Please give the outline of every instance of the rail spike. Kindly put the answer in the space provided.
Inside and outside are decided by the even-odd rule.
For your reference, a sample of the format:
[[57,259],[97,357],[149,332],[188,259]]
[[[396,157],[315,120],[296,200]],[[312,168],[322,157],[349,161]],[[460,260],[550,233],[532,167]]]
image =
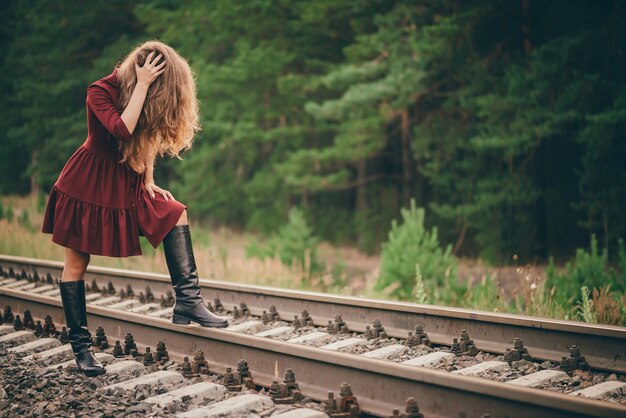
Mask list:
[[361,416],[357,398],[353,394],[350,386],[347,382],[343,382],[340,387],[339,401],[334,398],[334,392],[328,392],[328,397],[324,404],[327,413],[331,418],[348,417],[353,417],[355,418]]
[[116,340],[113,350],[113,356],[116,358],[121,358],[126,357],[122,348],[119,340]]
[[515,361],[524,360],[530,361],[532,359],[528,352],[527,348],[524,347],[521,338],[515,338],[514,343],[514,348],[507,348],[503,356],[504,360],[510,364]]
[[394,409],[392,415],[388,418],[424,418],[424,416],[419,410],[416,399],[412,397],[408,397],[406,401],[405,412],[401,414],[399,409]]
[[14,315],[12,311],[12,309],[10,305],[6,305],[4,309],[3,317],[4,323],[11,324],[13,323],[14,319]]
[[560,364],[561,369],[567,372],[572,372],[575,370],[589,370],[589,365],[585,359],[585,357],[581,355],[580,348],[576,345],[572,345],[570,348],[570,357],[562,357]]
[[287,368],[285,372],[283,383],[280,383],[276,380],[274,380],[269,392],[271,397],[275,404],[292,404],[303,399],[303,397],[298,384],[295,379],[295,374],[291,368]]
[[208,363],[205,359],[204,354],[202,350],[197,350],[195,353],[192,365],[192,370],[194,374],[209,374],[209,368]]
[[411,346],[423,345],[430,346],[431,342],[426,332],[424,332],[424,328],[423,324],[416,324],[414,332],[408,331],[408,337],[406,341],[406,345]]
[[479,352],[476,346],[473,341],[469,336],[467,330],[463,329],[461,332],[459,344],[460,354],[470,356],[476,356]]

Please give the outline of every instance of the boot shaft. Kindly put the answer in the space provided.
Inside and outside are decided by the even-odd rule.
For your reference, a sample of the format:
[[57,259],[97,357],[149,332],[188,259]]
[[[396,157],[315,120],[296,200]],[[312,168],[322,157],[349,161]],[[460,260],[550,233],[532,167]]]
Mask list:
[[79,328],[83,326],[87,326],[86,308],[85,289],[85,284],[83,279],[78,281],[62,281],[59,283],[60,291],[66,322],[68,329]]
[[190,231],[188,223],[181,225],[175,225],[172,229],[166,236],[163,241],[164,252],[171,280],[175,293],[177,305],[180,304],[190,307],[202,301],[200,294],[199,279],[193,249]]
[[70,343],[75,354],[83,352],[88,349],[92,345],[91,335],[87,327],[86,301],[85,296],[85,285],[84,280],[77,281],[59,282],[61,296]]

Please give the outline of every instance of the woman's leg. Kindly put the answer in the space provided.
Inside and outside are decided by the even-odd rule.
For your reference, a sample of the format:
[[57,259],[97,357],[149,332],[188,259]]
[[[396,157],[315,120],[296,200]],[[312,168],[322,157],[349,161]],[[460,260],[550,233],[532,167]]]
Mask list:
[[83,280],[86,269],[90,261],[90,254],[74,250],[70,248],[66,248],[65,254],[64,267],[62,272],[61,281],[67,282]]
[[183,212],[176,225],[181,225],[188,224],[187,212],[186,208]]
[[86,304],[84,275],[90,260],[90,254],[66,248],[64,267],[59,285],[68,333],[71,346],[78,367],[86,376],[96,376],[106,372],[104,365],[96,358],[92,347],[91,334],[87,326]]

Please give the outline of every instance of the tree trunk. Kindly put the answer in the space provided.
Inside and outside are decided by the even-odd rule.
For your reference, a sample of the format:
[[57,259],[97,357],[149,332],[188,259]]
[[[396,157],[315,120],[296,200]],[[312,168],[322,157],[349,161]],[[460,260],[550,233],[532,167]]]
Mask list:
[[522,16],[522,29],[523,47],[524,53],[528,54],[532,49],[532,44],[530,38],[531,31],[530,27],[529,8],[529,0],[521,0]]
[[367,160],[364,158],[357,162],[357,178],[356,201],[356,216],[361,228],[357,228],[358,244],[359,248],[364,248],[366,235],[360,229],[364,226],[367,215],[368,206],[367,201]]
[[406,107],[401,113],[401,134],[403,175],[402,195],[403,205],[408,206],[410,202],[412,187],[412,174],[413,172],[411,162],[410,130],[409,113]]
[[38,151],[33,151],[31,155],[31,168],[30,183],[31,195],[36,199],[40,191],[40,186],[37,179],[37,171],[36,171],[38,156]]

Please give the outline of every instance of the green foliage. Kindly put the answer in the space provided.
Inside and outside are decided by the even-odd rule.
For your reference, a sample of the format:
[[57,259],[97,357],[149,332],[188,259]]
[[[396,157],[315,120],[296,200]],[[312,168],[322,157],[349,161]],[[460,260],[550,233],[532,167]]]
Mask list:
[[143,254],[146,255],[152,256],[156,255],[158,249],[155,249],[149,241],[144,236],[140,236],[139,238],[140,244],[141,249]]
[[8,206],[7,210],[6,211],[6,218],[9,222],[13,222],[14,218],[14,211],[12,207],[13,206]]
[[586,286],[582,286],[581,291],[582,298],[578,307],[580,319],[585,322],[592,323],[597,323],[597,316],[593,310],[593,303],[589,297],[589,288]]
[[287,224],[279,228],[278,231],[269,238],[266,246],[261,245],[256,239],[251,241],[246,248],[246,253],[247,257],[255,257],[263,259],[267,257],[278,257],[284,265],[289,266],[296,265],[310,277],[314,273],[319,272],[323,269],[323,265],[317,257],[317,247],[319,243],[319,239],[313,235],[313,231],[307,223],[302,211],[296,207],[292,207],[289,212]]
[[477,309],[489,311],[502,311],[505,303],[501,296],[501,290],[492,276],[484,276],[481,281],[474,283],[468,287],[462,300],[462,306],[473,309]]
[[403,299],[409,299],[416,284],[416,272],[431,287],[443,286],[445,277],[456,278],[456,261],[451,252],[451,246],[449,245],[442,249],[439,243],[436,226],[429,232],[424,226],[424,216],[425,212],[423,208],[417,208],[414,199],[411,199],[410,209],[401,208],[402,223],[398,224],[397,220],[393,221],[388,241],[382,245],[380,275],[376,285],[378,289],[392,288],[389,293]]
[[349,285],[348,281],[346,263],[343,258],[339,258],[333,265],[330,273],[333,280],[332,283],[331,288],[340,289],[344,288]]
[[5,217],[5,210],[4,205],[2,199],[0,199],[0,219],[4,219]]
[[47,201],[48,195],[45,193],[39,192],[37,195],[36,207],[36,211],[43,214],[46,208]]
[[[555,286],[557,290],[557,298],[563,303],[568,303],[573,301],[582,302],[579,290],[584,287],[588,289],[599,289],[609,284],[613,286],[615,291],[622,292],[626,291],[626,282],[623,267],[618,270],[609,265],[608,252],[605,247],[600,253],[596,237],[592,234],[589,251],[577,248],[574,260],[567,263],[563,272],[557,272],[552,259],[546,271],[547,282],[549,286]],[[624,256],[623,241],[620,240],[621,246],[618,255],[621,264]]]
[[18,223],[23,226],[29,229],[31,229],[32,225],[31,226],[30,220],[29,213],[27,209],[23,209],[17,219]]
[[192,239],[194,244],[206,247],[209,247],[211,244],[211,240],[209,235],[204,228],[190,228]]
[[428,297],[426,291],[424,282],[420,271],[419,264],[415,264],[415,284],[413,290],[413,300],[415,303],[424,304],[428,302]]
[[626,244],[625,246],[624,241],[621,237],[618,241],[618,258],[619,276],[619,280],[626,285]]

